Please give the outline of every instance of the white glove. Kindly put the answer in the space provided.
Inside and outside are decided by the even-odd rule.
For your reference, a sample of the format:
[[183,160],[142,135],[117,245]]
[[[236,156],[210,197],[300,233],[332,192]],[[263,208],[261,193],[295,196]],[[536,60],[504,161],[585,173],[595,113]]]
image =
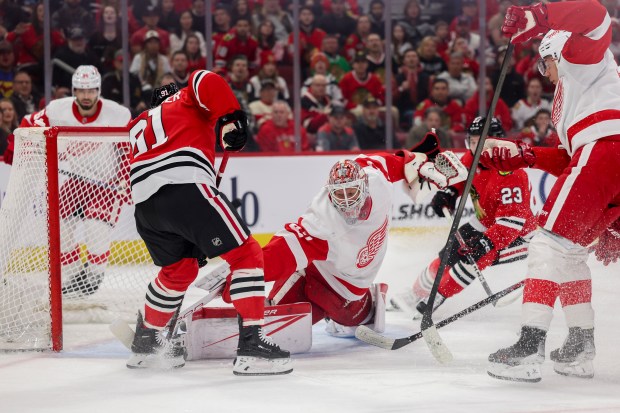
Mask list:
[[403,151],[405,158],[404,172],[407,183],[411,186],[418,180],[428,181],[436,187],[442,189],[465,180],[467,176],[467,170],[455,154],[449,151],[442,152],[436,157],[434,162],[429,161],[427,155],[422,153]]

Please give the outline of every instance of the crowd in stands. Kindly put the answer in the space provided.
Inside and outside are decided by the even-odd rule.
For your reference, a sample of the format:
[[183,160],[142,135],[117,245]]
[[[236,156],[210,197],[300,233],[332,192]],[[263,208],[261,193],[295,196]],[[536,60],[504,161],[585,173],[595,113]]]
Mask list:
[[[485,65],[487,76],[483,82],[489,106],[508,41],[499,33],[505,11],[511,4],[521,4],[522,0],[415,0],[391,2],[402,9],[392,11],[391,44],[385,44],[385,0],[299,0],[299,52],[294,48],[292,0],[212,0],[212,10],[205,10],[205,0],[129,0],[130,57],[123,54],[119,0],[51,0],[51,42],[53,62],[52,98],[71,95],[71,69],[83,64],[94,64],[103,76],[101,96],[123,103],[123,58],[129,58],[130,107],[134,115],[147,108],[153,88],[172,82],[183,88],[193,70],[207,68],[207,50],[212,50],[213,69],[227,79],[244,110],[248,113],[254,138],[246,150],[278,152],[295,151],[295,129],[293,123],[293,60],[299,55],[301,68],[301,147],[305,151],[385,149],[387,115],[393,118],[393,147],[412,146],[431,128],[436,128],[444,147],[462,147],[465,128],[479,114],[479,65]],[[43,89],[43,2],[0,0],[0,154],[7,137],[23,117],[45,106],[41,93]],[[538,40],[515,49],[495,113],[511,136],[539,145],[557,145],[557,137],[550,120],[553,86],[536,69]],[[620,11],[615,0],[602,0],[613,21],[613,53],[620,56]],[[485,34],[479,31],[478,7],[484,1],[488,16]],[[385,85],[386,52],[391,50],[392,84]],[[205,40],[205,14],[212,16],[213,36]],[[386,114],[386,88],[392,88],[392,113]],[[481,51],[482,35],[488,47]]]

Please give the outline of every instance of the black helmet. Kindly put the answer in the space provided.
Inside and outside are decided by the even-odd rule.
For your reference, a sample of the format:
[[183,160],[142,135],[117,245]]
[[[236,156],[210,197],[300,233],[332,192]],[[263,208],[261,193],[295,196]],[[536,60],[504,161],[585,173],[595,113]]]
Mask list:
[[[486,119],[486,117],[477,116],[472,122],[467,130],[468,138],[471,136],[480,136],[482,133]],[[505,132],[498,118],[492,117],[491,123],[489,127],[488,136],[501,138],[505,138]]]

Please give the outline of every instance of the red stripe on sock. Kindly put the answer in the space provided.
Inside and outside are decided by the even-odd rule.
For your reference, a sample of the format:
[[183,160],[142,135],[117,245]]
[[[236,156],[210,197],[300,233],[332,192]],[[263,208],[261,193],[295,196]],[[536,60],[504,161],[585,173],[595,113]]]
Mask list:
[[567,282],[561,284],[559,293],[561,302],[563,307],[571,305],[586,303],[591,302],[592,292],[592,284],[591,280],[578,280],[580,281]]
[[525,283],[523,298],[523,303],[536,303],[546,305],[550,307],[554,306],[555,301],[559,294],[560,287],[557,283],[547,280],[528,278]]

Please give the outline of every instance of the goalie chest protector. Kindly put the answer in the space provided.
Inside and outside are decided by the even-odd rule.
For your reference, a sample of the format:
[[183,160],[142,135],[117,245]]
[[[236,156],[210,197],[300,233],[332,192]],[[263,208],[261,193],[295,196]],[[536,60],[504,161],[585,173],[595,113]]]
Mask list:
[[[186,325],[186,332],[185,343],[188,355],[188,360],[231,358],[235,356],[238,343],[239,330],[236,310],[231,307],[201,307],[182,318]],[[292,353],[302,353],[310,350],[312,343],[312,327],[311,306],[309,302],[297,303],[265,307],[265,323],[263,329],[267,336],[271,337],[276,344]]]

